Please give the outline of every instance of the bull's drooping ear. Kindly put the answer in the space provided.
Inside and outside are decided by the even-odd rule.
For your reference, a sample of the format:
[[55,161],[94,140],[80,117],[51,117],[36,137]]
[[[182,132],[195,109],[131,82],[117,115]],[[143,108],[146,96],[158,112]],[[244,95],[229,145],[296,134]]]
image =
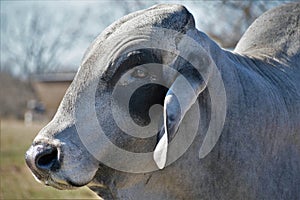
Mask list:
[[158,134],[158,142],[156,147],[154,151],[154,159],[156,163],[159,168],[160,169],[164,168],[167,158],[167,152],[169,140],[174,135],[175,135],[176,130],[176,126],[178,126],[180,122],[181,115],[180,106],[176,97],[172,92],[173,91],[169,90],[165,98],[164,103],[163,117],[164,122],[162,127]]
[[190,109],[197,99],[198,95],[204,90],[206,86],[206,82],[198,71],[188,62],[181,58],[177,58],[173,65],[178,69],[179,74],[171,86],[166,95],[164,101],[164,111],[163,115],[164,119],[164,124],[158,134],[158,141],[154,151],[153,157],[155,162],[159,169],[163,169],[166,165],[169,141],[173,139],[178,129],[180,124],[184,117],[187,111]]

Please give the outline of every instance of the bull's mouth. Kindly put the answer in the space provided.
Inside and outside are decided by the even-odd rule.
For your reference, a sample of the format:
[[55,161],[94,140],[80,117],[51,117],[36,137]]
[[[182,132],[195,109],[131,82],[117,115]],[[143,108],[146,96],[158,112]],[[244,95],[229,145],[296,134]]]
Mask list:
[[60,190],[70,190],[75,189],[79,187],[81,187],[81,184],[80,186],[73,183],[69,181],[68,180],[66,185],[66,183],[62,183],[54,181],[51,179],[46,180],[48,181],[44,181],[44,183],[46,186],[50,186]]
[[37,181],[47,186],[50,186],[60,190],[71,190],[76,189],[80,187],[86,186],[89,183],[83,184],[79,184],[72,181],[68,179],[65,180],[56,178],[52,178],[51,175],[41,178],[38,174],[38,177],[33,171],[32,173],[33,175]]

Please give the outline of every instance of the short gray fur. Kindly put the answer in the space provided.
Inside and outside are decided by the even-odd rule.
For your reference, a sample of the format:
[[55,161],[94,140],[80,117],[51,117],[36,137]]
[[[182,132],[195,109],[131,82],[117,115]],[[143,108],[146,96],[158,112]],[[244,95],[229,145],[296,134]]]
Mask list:
[[[59,143],[63,150],[64,162],[60,171],[50,174],[61,180],[68,180],[83,185],[91,181],[88,186],[105,199],[237,199],[300,199],[300,25],[300,3],[292,3],[271,10],[259,17],[251,26],[242,38],[232,53],[221,48],[205,34],[195,29],[193,16],[181,5],[160,5],[125,16],[106,29],[92,44],[83,59],[81,67],[66,94],[53,120],[42,130],[34,141],[33,145],[43,143],[55,144]],[[110,38],[115,34],[119,34],[124,31],[153,26],[177,30],[183,33],[193,29],[198,33],[193,37],[205,50],[207,55],[198,56],[209,56],[216,65],[221,73],[226,91],[227,101],[227,110],[225,123],[220,139],[212,151],[204,159],[199,159],[198,155],[210,117],[210,103],[209,94],[207,89],[200,93],[198,100],[200,104],[201,120],[199,131],[193,143],[185,154],[175,162],[161,170],[150,173],[136,174],[121,172],[107,167],[98,162],[85,150],[76,133],[74,116],[75,104],[81,93],[89,87],[89,83],[95,78],[101,78],[96,95],[96,107],[99,111],[98,118],[105,122],[103,129],[111,131],[109,137],[121,147],[134,151],[134,147],[147,149],[153,149],[156,144],[156,137],[146,142],[142,140],[134,141],[125,136],[120,140],[118,135],[120,131],[113,122],[110,114],[103,111],[109,104],[111,88],[110,83],[114,74],[119,72],[112,63],[99,63],[99,58],[107,56],[112,48]],[[156,52],[152,52],[163,64],[168,59]],[[88,113],[81,113],[81,120],[88,120]],[[65,189],[64,184],[53,184],[54,187]],[[101,67],[101,74],[95,74],[95,69]]]

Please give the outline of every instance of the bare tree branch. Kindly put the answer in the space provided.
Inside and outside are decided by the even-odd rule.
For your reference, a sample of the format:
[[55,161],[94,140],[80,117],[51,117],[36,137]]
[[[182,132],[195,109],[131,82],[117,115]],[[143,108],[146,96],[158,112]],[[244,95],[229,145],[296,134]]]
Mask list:
[[[16,21],[16,25],[10,27],[7,20],[1,20],[5,29],[1,31],[1,32],[6,39],[2,45],[1,50],[6,51],[5,56],[6,61],[1,61],[1,65],[5,65],[5,70],[26,78],[32,73],[41,73],[55,70],[63,63],[60,59],[60,54],[72,48],[75,43],[80,37],[84,37],[85,33],[82,26],[88,18],[89,13],[88,10],[84,10],[79,18],[75,26],[69,26],[64,22],[71,19],[67,16],[63,16],[61,20],[56,20],[56,23],[61,23],[61,25],[48,23],[51,14],[41,10],[34,10],[23,19]],[[1,13],[1,18],[7,19],[6,13]]]

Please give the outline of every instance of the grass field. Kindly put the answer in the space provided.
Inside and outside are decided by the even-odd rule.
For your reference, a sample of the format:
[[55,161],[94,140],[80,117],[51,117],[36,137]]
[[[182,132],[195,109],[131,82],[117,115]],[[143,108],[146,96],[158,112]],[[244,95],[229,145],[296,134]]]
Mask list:
[[42,185],[35,180],[27,167],[24,160],[24,154],[31,144],[32,140],[41,128],[42,128],[43,124],[34,124],[30,126],[24,126],[23,122],[8,120],[1,120],[1,130],[0,137],[1,135],[0,158],[0,184],[1,188],[0,195],[0,199],[87,199],[98,198],[88,188],[84,187],[77,190],[67,191],[61,191]]

